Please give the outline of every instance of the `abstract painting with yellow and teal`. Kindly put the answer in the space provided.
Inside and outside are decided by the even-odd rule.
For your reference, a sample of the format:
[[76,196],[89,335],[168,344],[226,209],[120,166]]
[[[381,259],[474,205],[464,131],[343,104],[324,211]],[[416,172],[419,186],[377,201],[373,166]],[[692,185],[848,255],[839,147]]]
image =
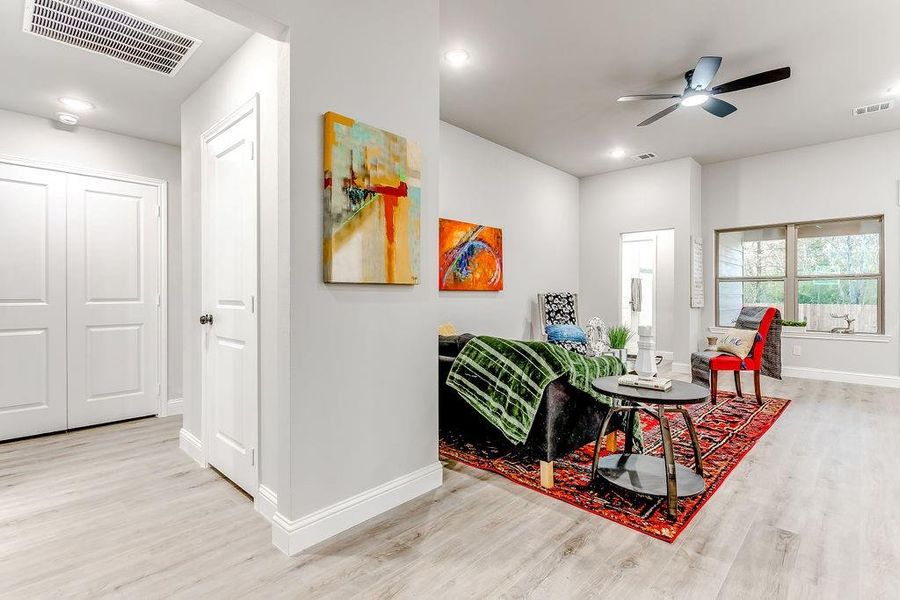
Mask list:
[[420,249],[421,160],[417,145],[404,138],[329,111],[325,116],[324,139],[324,281],[330,283],[364,283],[417,284],[419,279]]

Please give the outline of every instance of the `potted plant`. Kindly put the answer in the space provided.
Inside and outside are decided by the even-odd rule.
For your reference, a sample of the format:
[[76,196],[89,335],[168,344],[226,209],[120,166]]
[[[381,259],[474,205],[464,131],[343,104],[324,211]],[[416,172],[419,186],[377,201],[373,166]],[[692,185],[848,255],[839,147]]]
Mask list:
[[633,332],[627,327],[623,325],[609,327],[607,331],[607,338],[608,344],[614,355],[621,361],[624,366],[627,362],[627,353],[626,346],[629,339],[633,336]]
[[807,321],[796,321],[784,320],[782,323],[783,332],[788,333],[798,333],[805,332],[807,325]]

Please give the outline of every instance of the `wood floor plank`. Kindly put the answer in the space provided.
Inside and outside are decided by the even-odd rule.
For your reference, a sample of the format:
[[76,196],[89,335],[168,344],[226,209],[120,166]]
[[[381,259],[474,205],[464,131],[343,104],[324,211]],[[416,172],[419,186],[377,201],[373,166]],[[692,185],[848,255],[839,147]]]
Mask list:
[[900,481],[894,465],[900,452],[900,394],[897,390],[820,381],[787,379],[780,382],[764,380],[764,393],[794,400],[785,413],[738,466],[673,545],[656,540],[488,473],[452,461],[445,464],[443,486],[294,557],[285,557],[271,546],[271,529],[246,497],[212,470],[200,468],[178,449],[179,418],[147,419],[0,444],[0,598],[482,598],[779,598],[894,598],[900,584],[900,506]]

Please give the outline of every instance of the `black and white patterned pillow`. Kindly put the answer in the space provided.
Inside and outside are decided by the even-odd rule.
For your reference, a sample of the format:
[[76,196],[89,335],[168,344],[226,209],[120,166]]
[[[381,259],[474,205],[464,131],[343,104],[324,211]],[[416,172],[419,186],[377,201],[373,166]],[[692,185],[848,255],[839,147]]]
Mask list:
[[545,312],[544,316],[546,324],[577,324],[577,317],[575,305],[575,294],[571,293],[549,293],[544,296]]

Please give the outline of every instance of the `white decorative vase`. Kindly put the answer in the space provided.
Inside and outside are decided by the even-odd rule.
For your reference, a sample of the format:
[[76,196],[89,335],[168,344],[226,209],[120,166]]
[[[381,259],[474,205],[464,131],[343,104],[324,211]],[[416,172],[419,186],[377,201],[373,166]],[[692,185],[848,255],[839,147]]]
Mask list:
[[617,349],[612,349],[612,351],[616,357],[620,360],[625,367],[627,372],[627,349],[623,348],[620,349],[616,348]]
[[646,326],[638,328],[639,337],[637,358],[635,364],[635,370],[639,377],[649,378],[656,376],[657,370],[655,356],[655,344],[653,340],[651,327]]

